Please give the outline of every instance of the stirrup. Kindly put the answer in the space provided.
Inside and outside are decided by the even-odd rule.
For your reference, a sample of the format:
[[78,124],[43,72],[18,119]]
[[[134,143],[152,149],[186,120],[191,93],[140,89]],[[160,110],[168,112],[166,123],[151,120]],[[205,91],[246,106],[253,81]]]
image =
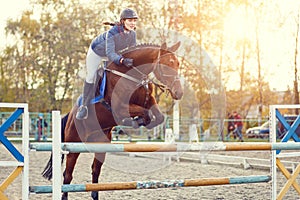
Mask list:
[[88,110],[87,106],[82,105],[82,106],[79,107],[77,111],[76,118],[76,119],[81,120],[87,119],[88,117]]

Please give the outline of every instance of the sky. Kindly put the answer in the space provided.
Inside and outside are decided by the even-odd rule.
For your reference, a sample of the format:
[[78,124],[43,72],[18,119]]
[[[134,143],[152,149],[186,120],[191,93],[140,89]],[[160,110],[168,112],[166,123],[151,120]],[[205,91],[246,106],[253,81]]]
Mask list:
[[[266,19],[260,20],[259,37],[261,53],[260,58],[261,56],[262,75],[265,81],[268,81],[271,89],[282,91],[286,90],[288,85],[292,89],[294,75],[292,69],[293,62],[292,58],[294,49],[293,42],[295,41],[291,37],[291,32],[293,32],[295,28],[293,17],[289,14],[295,5],[289,0],[285,0],[290,3],[282,3],[278,2],[276,11],[273,4],[266,4],[265,9],[270,10],[271,15]],[[253,49],[256,45],[255,26],[254,20],[255,18],[254,14],[250,9],[247,15],[243,8],[242,9],[232,10],[225,20],[224,30],[225,28],[225,37],[230,40],[236,41],[245,39],[245,32],[246,34],[246,39],[249,39]],[[253,52],[253,56],[245,62],[245,70],[257,78],[258,71],[257,68],[257,57],[256,52]],[[283,21],[283,26],[280,28],[273,24],[278,24],[273,20],[279,20],[272,17],[272,12],[280,12],[285,18]],[[238,70],[235,74],[231,74],[230,78],[237,81],[239,78]],[[228,89],[235,89],[238,84],[234,83],[226,85]],[[283,55],[289,50],[289,55]],[[234,88],[229,88],[231,84]],[[288,64],[290,68],[286,68]]]
[[[4,29],[6,25],[6,20],[10,18],[14,18],[21,15],[22,11],[27,8],[29,8],[29,0],[8,0],[10,1],[4,0],[0,0],[1,4],[0,9],[0,41],[6,40],[5,39],[5,34]],[[2,45],[2,42],[0,42],[0,45]]]
[[[264,35],[263,42],[268,50],[264,51],[269,53],[265,56],[265,58],[269,64],[270,68],[265,72],[266,78],[265,80],[269,82],[272,90],[274,88],[279,91],[286,90],[288,84],[292,89],[293,85],[293,72],[286,69],[286,58],[281,53],[281,48],[289,48],[283,34],[288,31],[284,29],[280,30],[271,30],[266,34]],[[20,16],[23,10],[30,8],[29,1],[31,0],[11,0],[7,1],[3,0],[0,0],[1,4],[0,9],[0,51],[3,46],[3,41],[7,40],[4,33],[4,28],[6,24],[6,20],[10,18],[15,18]],[[238,13],[234,13],[232,19],[229,19],[229,23],[233,24],[229,25],[229,29],[234,30],[230,33],[234,38],[238,37],[243,34],[240,32],[241,28],[236,26],[237,23],[239,23],[240,18],[235,16],[241,15]],[[293,5],[294,0],[286,0],[289,2],[286,2],[281,5],[279,10],[282,12],[291,8]],[[236,81],[234,81],[232,85],[236,86]],[[281,63],[285,63],[282,67]],[[89,1],[85,0],[83,1]]]

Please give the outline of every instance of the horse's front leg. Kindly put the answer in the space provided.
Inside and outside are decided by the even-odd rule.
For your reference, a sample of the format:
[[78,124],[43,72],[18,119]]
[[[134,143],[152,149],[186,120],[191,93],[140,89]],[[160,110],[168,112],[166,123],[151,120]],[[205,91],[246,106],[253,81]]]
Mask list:
[[133,128],[137,128],[141,126],[146,126],[146,128],[150,129],[164,122],[164,116],[161,112],[158,106],[154,101],[150,101],[146,108],[135,104],[130,104],[129,107],[125,107],[124,109],[118,109],[119,119],[123,119],[122,120],[120,125],[128,126],[132,126]]
[[137,128],[146,124],[150,123],[151,119],[151,115],[149,115],[149,110],[144,108],[140,106],[135,104],[131,104],[127,105],[120,104],[118,107],[118,111],[117,115],[114,116],[118,124],[118,125],[129,126],[134,127],[132,128]]
[[135,104],[130,104],[129,108],[129,112],[130,118],[125,118],[125,119],[129,120],[129,125],[131,122],[131,126],[134,128],[137,128],[141,126],[145,126],[151,122],[154,118],[154,117],[151,111],[150,110]]
[[151,129],[163,123],[165,119],[165,117],[161,111],[160,110],[158,104],[153,104],[151,108],[150,109],[151,113],[153,116],[153,120],[151,120],[149,124],[146,125],[146,127],[147,129]]
[[[76,162],[79,155],[79,153],[70,153],[67,155],[66,166],[65,170],[63,174],[64,178],[63,184],[70,184],[73,178],[73,176],[72,176]],[[68,198],[68,193],[66,192],[64,192],[61,199],[63,200],[67,200]]]
[[163,114],[156,103],[149,105],[149,109],[147,108],[142,107],[138,105],[132,104],[130,104],[129,109],[130,116],[133,118],[124,118],[127,119],[127,123],[123,125],[128,125],[134,127],[134,128],[138,128],[140,126],[144,126],[148,129],[151,129],[164,122],[164,116]]
[[[102,166],[104,162],[106,153],[95,153],[94,162],[93,160],[92,169],[92,183],[98,183],[99,178],[101,171]],[[94,200],[98,200],[99,198],[99,196],[98,191],[92,191],[91,196],[93,199]]]

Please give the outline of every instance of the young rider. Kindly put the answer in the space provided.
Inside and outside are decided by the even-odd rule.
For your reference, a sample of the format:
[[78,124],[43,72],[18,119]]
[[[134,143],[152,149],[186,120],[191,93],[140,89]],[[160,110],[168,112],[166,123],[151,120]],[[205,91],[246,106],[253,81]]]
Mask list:
[[87,107],[90,101],[93,97],[94,89],[94,83],[96,76],[96,72],[100,63],[101,63],[103,59],[107,59],[113,62],[118,65],[124,65],[127,67],[133,67],[133,59],[129,58],[123,58],[118,52],[123,49],[136,45],[136,34],[135,30],[138,17],[137,13],[131,9],[126,8],[122,11],[120,15],[120,21],[114,25],[110,30],[99,35],[93,39],[88,50],[86,60],[87,75],[86,76],[83,89],[83,103],[78,109],[76,116],[77,120],[82,120],[88,118],[88,109]]

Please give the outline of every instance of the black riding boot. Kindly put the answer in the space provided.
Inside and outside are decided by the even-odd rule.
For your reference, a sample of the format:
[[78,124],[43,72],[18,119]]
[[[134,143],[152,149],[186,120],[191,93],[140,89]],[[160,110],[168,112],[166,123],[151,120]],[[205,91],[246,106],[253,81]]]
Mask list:
[[79,107],[76,115],[76,119],[80,120],[87,119],[88,115],[88,107],[89,103],[92,98],[93,91],[94,85],[94,83],[89,83],[85,82],[84,84],[83,93],[83,102],[81,106]]

